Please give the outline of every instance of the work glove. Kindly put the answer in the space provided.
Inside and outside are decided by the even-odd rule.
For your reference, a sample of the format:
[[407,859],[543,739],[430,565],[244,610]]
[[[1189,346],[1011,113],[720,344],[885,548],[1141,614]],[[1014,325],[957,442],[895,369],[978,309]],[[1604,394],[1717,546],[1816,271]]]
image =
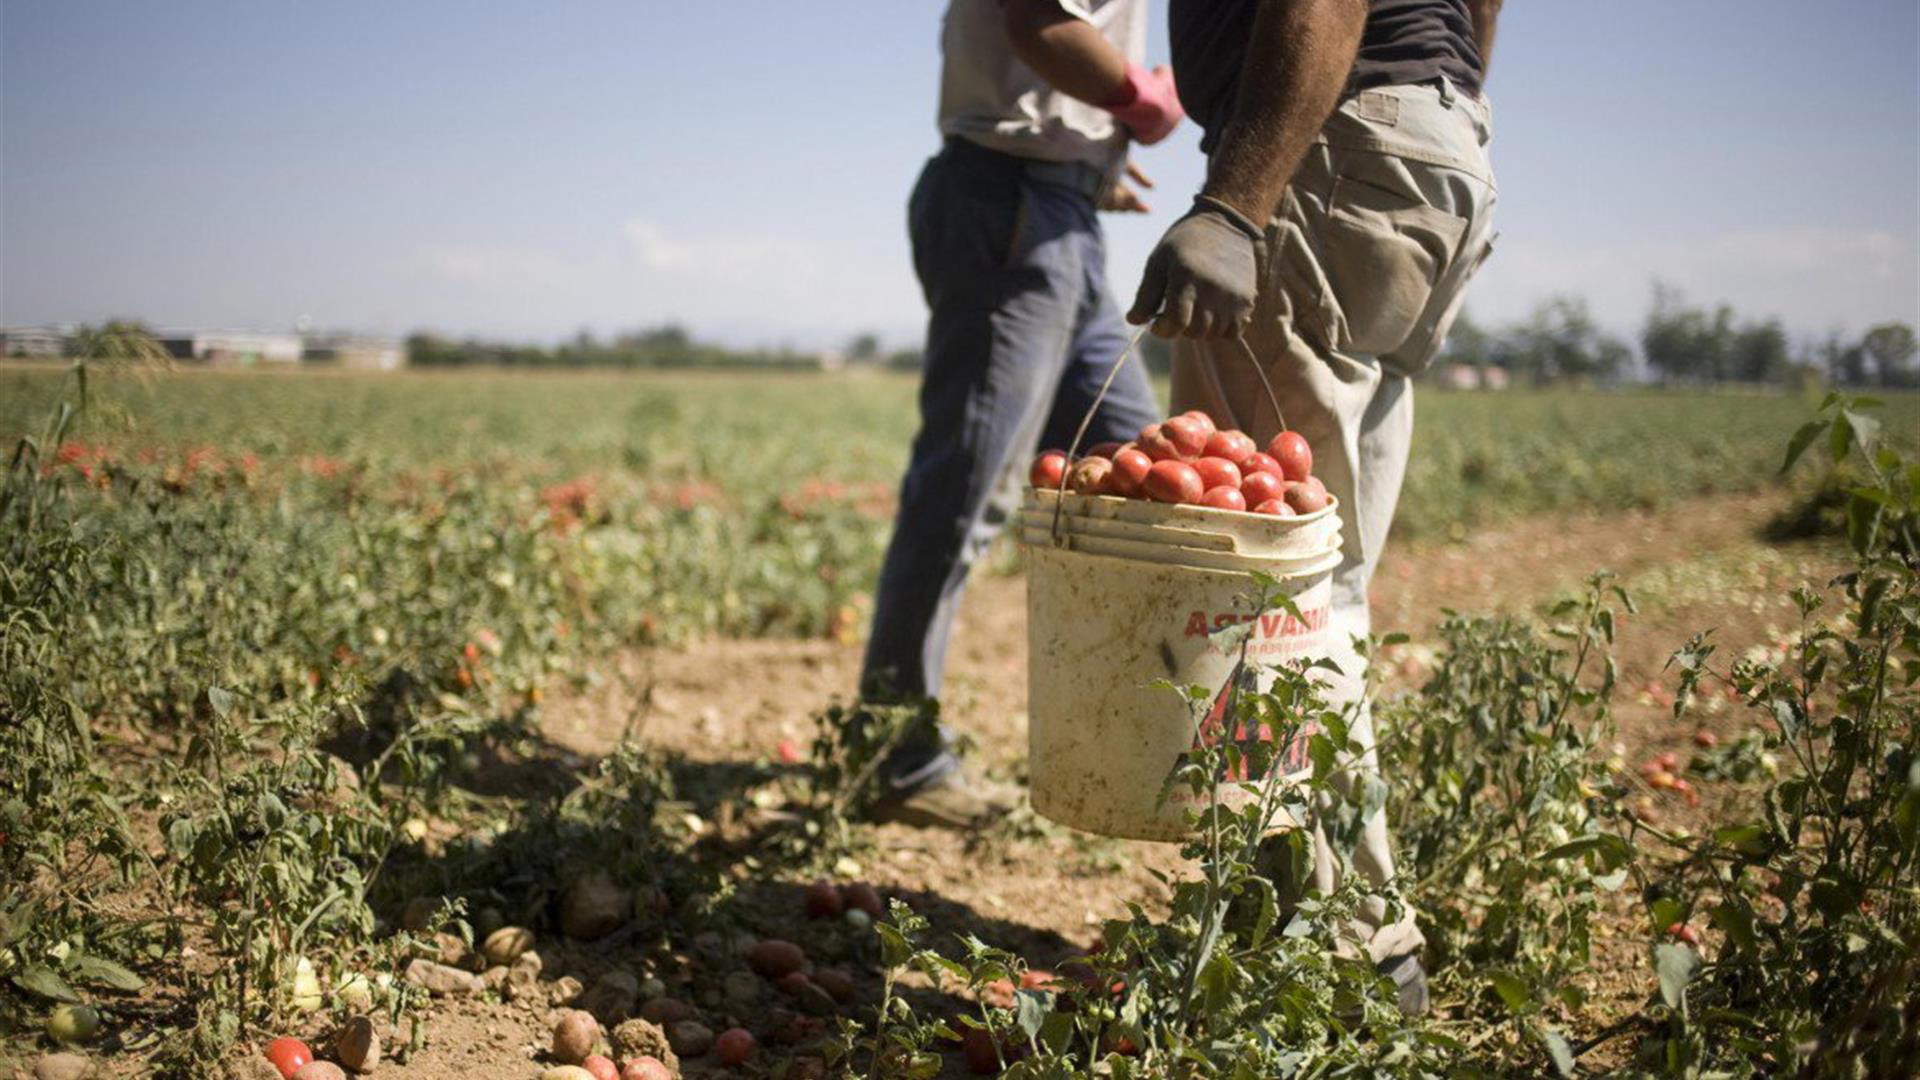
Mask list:
[[1163,65],[1148,71],[1136,64],[1128,63],[1126,70],[1126,81],[1116,97],[1102,105],[1128,130],[1134,141],[1148,146],[1162,140],[1174,130],[1185,115],[1177,95],[1171,69]]
[[1259,269],[1264,257],[1264,231],[1228,204],[1204,195],[1196,197],[1193,209],[1171,226],[1149,257],[1128,321],[1137,325],[1152,320],[1151,331],[1160,337],[1232,338],[1241,334],[1251,317],[1258,293]]

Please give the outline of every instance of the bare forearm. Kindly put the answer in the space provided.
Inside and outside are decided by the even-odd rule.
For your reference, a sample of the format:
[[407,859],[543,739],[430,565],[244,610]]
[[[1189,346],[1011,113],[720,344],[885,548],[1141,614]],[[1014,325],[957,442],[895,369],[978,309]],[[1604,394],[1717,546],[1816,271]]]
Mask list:
[[1264,224],[1322,125],[1336,106],[1357,53],[1367,13],[1367,0],[1283,0],[1262,4],[1255,18],[1232,118],[1211,158],[1204,193],[1229,205],[1254,222]]
[[1489,68],[1494,41],[1496,23],[1504,0],[1471,0],[1470,7],[1474,27],[1475,43],[1481,59],[1483,74]]
[[1106,105],[1120,95],[1126,87],[1126,60],[1092,25],[1066,12],[1055,0],[1005,0],[1004,9],[1009,42],[1017,57],[1056,90],[1089,104]]

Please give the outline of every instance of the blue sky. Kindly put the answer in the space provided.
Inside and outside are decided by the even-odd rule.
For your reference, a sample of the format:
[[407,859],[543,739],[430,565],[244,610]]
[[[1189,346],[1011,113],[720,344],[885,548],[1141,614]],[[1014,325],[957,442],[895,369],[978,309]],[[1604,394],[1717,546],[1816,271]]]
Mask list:
[[[536,340],[678,320],[733,343],[825,344],[871,328],[898,345],[917,343],[922,312],[904,237],[904,198],[934,136],[938,3],[592,3],[0,0],[0,321],[25,324],[133,314],[161,324],[284,327],[305,316],[316,324],[397,333],[420,327]],[[1639,324],[1656,274],[1697,299],[1782,318],[1799,335],[1920,317],[1916,203],[1920,203],[1920,25],[1913,0],[1606,0],[1514,0],[1503,19],[1492,74],[1501,239],[1468,304],[1484,322],[1517,318],[1555,291],[1586,294],[1603,323],[1629,333]],[[1110,276],[1125,306],[1147,251],[1202,178],[1192,127],[1136,157],[1161,183],[1149,217],[1110,221]],[[1165,56],[1164,0],[1154,2],[1151,54]]]

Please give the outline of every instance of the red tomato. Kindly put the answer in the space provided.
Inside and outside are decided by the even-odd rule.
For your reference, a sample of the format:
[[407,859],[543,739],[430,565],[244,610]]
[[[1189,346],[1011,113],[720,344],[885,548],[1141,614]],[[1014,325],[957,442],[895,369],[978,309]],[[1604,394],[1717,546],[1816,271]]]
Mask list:
[[265,1049],[265,1057],[284,1077],[289,1078],[303,1066],[313,1061],[313,1054],[307,1044],[295,1038],[283,1036],[272,1040]]
[[1242,475],[1237,466],[1227,459],[1218,457],[1203,457],[1194,462],[1194,467],[1199,474],[1206,488],[1225,486],[1237,489],[1242,481]]
[[1088,456],[1074,463],[1068,474],[1068,489],[1080,494],[1099,494],[1105,492],[1107,479],[1113,468],[1112,462],[1108,458],[1097,456]]
[[1030,470],[1029,481],[1034,488],[1057,489],[1067,469],[1067,455],[1061,450],[1047,450],[1040,454],[1035,460]]
[[1202,426],[1209,437],[1218,430],[1217,426],[1210,415],[1203,410],[1193,408],[1180,415],[1184,418],[1189,419]]
[[1154,463],[1152,458],[1139,449],[1121,449],[1113,459],[1113,468],[1108,476],[1106,493],[1127,498],[1137,498],[1142,495],[1144,482]]
[[846,885],[841,892],[848,908],[861,910],[874,920],[881,919],[887,915],[888,909],[877,891],[871,884],[860,882]]
[[599,1054],[589,1054],[582,1063],[582,1067],[597,1080],[620,1080],[619,1070],[612,1060]]
[[1264,471],[1272,474],[1282,479],[1286,479],[1284,471],[1276,460],[1267,454],[1256,451],[1241,465],[1244,472]]
[[1086,450],[1083,457],[1103,457],[1111,459],[1115,453],[1126,444],[1112,441],[1105,441],[1094,445]]
[[1145,493],[1153,500],[1171,504],[1196,503],[1204,493],[1205,487],[1199,474],[1192,465],[1182,461],[1159,461],[1154,463],[1147,475],[1144,485]]
[[835,918],[841,915],[844,909],[843,899],[838,889],[825,878],[816,880],[804,890],[804,905],[807,915],[811,918]]
[[1304,481],[1312,474],[1312,451],[1306,439],[1297,432],[1288,430],[1280,432],[1269,442],[1267,453],[1280,463],[1287,479],[1298,482]]
[[1329,505],[1330,497],[1324,486],[1317,478],[1309,477],[1307,480],[1289,485],[1283,497],[1288,504],[1298,513],[1303,515],[1313,513]]
[[744,1062],[753,1054],[756,1044],[754,1036],[744,1028],[732,1028],[722,1033],[716,1038],[713,1048],[716,1058],[724,1065],[738,1065]]
[[1654,760],[1658,763],[1659,767],[1670,771],[1677,768],[1677,754],[1670,751],[1658,755]]
[[1165,421],[1161,426],[1162,433],[1172,444],[1177,454],[1183,459],[1191,459],[1197,457],[1203,452],[1207,439],[1213,430],[1210,421],[1205,425],[1189,416],[1178,416]]
[[1283,479],[1274,473],[1262,470],[1246,473],[1239,488],[1249,505],[1257,507],[1264,502],[1281,498],[1287,485]]
[[673,1074],[657,1059],[650,1056],[642,1056],[628,1061],[624,1066],[621,1075],[621,1080],[673,1080]]
[[1690,924],[1677,922],[1670,925],[1666,931],[1668,936],[1692,946],[1698,946],[1701,941],[1697,931]]
[[1296,516],[1293,509],[1282,500],[1277,498],[1271,498],[1261,502],[1253,507],[1253,512],[1259,514],[1282,517]]
[[1217,431],[1210,436],[1204,448],[1204,455],[1224,458],[1243,468],[1249,459],[1257,452],[1257,446],[1251,438],[1238,430]]
[[1161,423],[1155,423],[1142,428],[1135,444],[1154,461],[1178,459],[1180,455]]
[[1694,733],[1693,738],[1695,745],[1703,749],[1711,749],[1717,746],[1719,741],[1717,734],[1709,730],[1701,729]]
[[1201,501],[1202,505],[1218,509],[1237,511],[1247,510],[1247,500],[1238,488],[1224,485],[1210,488],[1203,495]]

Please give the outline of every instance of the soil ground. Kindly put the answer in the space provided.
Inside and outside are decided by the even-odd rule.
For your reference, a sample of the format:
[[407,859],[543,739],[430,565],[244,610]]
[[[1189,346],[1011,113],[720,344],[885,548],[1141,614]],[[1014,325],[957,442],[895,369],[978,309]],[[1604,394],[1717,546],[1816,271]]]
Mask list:
[[[1783,496],[1703,500],[1664,511],[1529,520],[1457,543],[1390,546],[1375,584],[1376,632],[1403,631],[1414,640],[1396,653],[1395,685],[1417,686],[1422,650],[1443,607],[1466,613],[1532,613],[1576,590],[1592,570],[1610,568],[1641,603],[1640,613],[1623,621],[1618,649],[1622,687],[1616,698],[1622,757],[1634,764],[1665,750],[1688,753],[1695,725],[1672,721],[1661,670],[1669,653],[1693,634],[1710,628],[1728,654],[1777,641],[1796,624],[1785,590],[1802,582],[1824,583],[1838,565],[1838,551],[1819,544],[1773,545],[1760,538],[1763,524],[1786,505]],[[1023,811],[985,833],[970,835],[882,826],[857,872],[885,892],[912,899],[942,938],[970,931],[1043,967],[1057,964],[1130,900],[1151,907],[1164,902],[1165,888],[1154,875],[1182,870],[1173,846],[1110,840],[1075,833]],[[861,653],[858,643],[807,641],[713,641],[688,649],[645,649],[622,655],[585,691],[557,693],[543,711],[544,733],[577,768],[629,736],[682,757],[690,767],[771,760],[783,738],[805,747],[813,737],[813,714],[854,687]],[[1024,769],[1026,677],[1025,588],[1019,573],[979,574],[965,601],[952,650],[944,712],[949,721],[976,741],[976,760],[991,773],[1017,779]],[[428,1013],[430,1039],[405,1067],[387,1065],[375,1073],[439,1080],[477,1076],[532,1077],[544,1061],[553,1014],[547,1006],[442,999]],[[1592,1005],[1575,1034],[1590,1037],[1630,1009],[1649,988],[1644,931],[1624,911],[1597,930],[1603,940]],[[611,967],[642,968],[660,961],[649,946],[616,942],[589,946],[541,942],[549,983],[571,974],[588,984]],[[1665,795],[1661,812],[1678,824],[1702,822],[1725,798],[1703,783],[1704,804],[1694,810]],[[1613,1037],[1582,1058],[1583,1066],[1621,1060],[1631,1039]],[[1704,722],[1729,738],[1745,720],[1723,708]],[[687,1076],[731,1075],[709,1059],[686,1063]],[[707,1011],[717,1020],[729,1010],[717,1001]]]

